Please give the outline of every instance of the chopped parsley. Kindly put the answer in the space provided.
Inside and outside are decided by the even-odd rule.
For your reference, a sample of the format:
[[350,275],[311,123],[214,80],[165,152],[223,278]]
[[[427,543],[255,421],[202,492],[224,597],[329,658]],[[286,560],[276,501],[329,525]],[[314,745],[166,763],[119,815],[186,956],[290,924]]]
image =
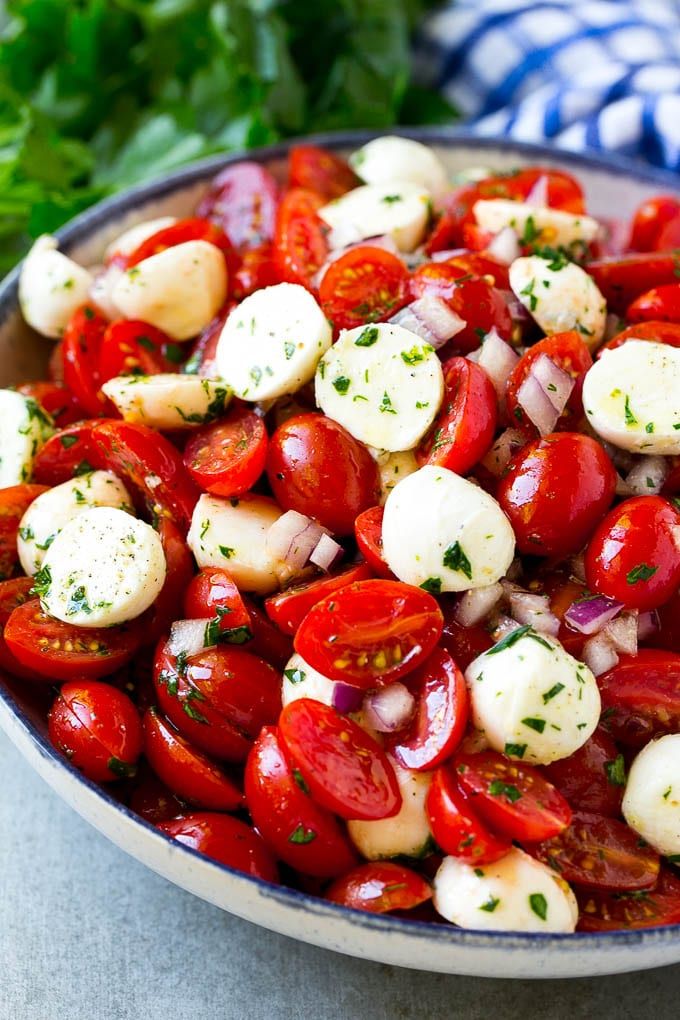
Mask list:
[[534,293],[535,279],[532,279],[528,285],[520,291],[520,295],[527,296],[529,299],[529,304],[531,312],[535,311],[538,303],[538,298]]
[[548,905],[545,896],[541,893],[533,893],[528,896],[530,908],[541,920],[546,921],[548,910]]
[[539,733],[543,733],[547,722],[543,719],[532,717],[528,717],[521,720],[522,724],[530,728]]
[[423,582],[420,586],[420,588],[432,594],[440,594],[442,583],[441,578],[434,577],[430,577]]
[[386,390],[383,395],[381,403],[379,406],[379,411],[385,413],[397,414],[396,410],[393,408],[391,400]]
[[633,413],[630,406],[630,398],[626,394],[624,404],[624,411],[625,423],[628,425],[634,425],[638,423],[638,420]]
[[220,552],[225,558],[229,559],[233,556],[235,552],[234,548],[223,545],[219,545],[218,548]]
[[306,675],[305,671],[298,668],[284,669],[284,676],[294,685],[304,682]]
[[363,329],[361,333],[355,341],[355,346],[364,347],[369,347],[374,345],[378,340],[380,334],[376,326],[370,326]]
[[608,782],[612,785],[617,786],[625,786],[626,782],[625,763],[623,755],[619,754],[613,761],[606,761],[604,767],[607,777]]
[[300,823],[288,837],[288,842],[295,844],[307,844],[311,842],[315,839],[317,834],[311,829],[307,829]]
[[61,435],[60,438],[60,442],[64,449],[68,449],[78,442],[78,437],[74,435]]
[[33,578],[33,586],[29,593],[36,595],[40,598],[44,597],[48,594],[52,580],[50,566],[44,565],[36,573]]
[[543,703],[546,704],[563,690],[564,690],[565,686],[564,684],[558,682],[548,691],[542,695]]
[[488,791],[492,796],[505,796],[510,803],[514,803],[522,797],[522,794],[517,787],[511,784],[507,784],[500,780],[494,780],[489,784]]
[[658,568],[657,566],[652,567],[643,562],[632,569],[626,576],[627,583],[631,585],[639,582],[648,580],[657,572]]
[[459,542],[457,541],[450,546],[446,550],[443,557],[443,565],[449,569],[463,573],[470,581],[472,578],[472,567],[470,561]]
[[342,376],[338,376],[333,380],[332,384],[334,388],[338,393],[343,395],[347,393],[351,383],[351,381],[348,377]]
[[481,905],[479,909],[490,913],[494,912],[500,902],[500,899],[495,897],[491,896],[485,904]]
[[409,351],[401,351],[401,359],[408,365],[413,365],[417,363],[422,362],[427,354],[433,351],[433,349],[430,345],[426,344],[421,347],[414,345]]
[[78,612],[83,612],[87,614],[91,614],[92,608],[89,603],[87,593],[84,586],[78,586],[72,593],[67,606],[67,615],[72,615]]
[[506,743],[504,749],[505,754],[510,757],[523,758],[527,748],[527,744]]

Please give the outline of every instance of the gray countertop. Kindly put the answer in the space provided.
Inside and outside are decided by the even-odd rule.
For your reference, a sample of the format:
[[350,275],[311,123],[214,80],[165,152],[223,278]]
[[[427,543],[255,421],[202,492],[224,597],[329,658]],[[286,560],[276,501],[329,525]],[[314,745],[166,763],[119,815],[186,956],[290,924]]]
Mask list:
[[534,1017],[579,1020],[661,1020],[678,1014],[680,966],[617,977],[571,981],[517,982],[454,977],[406,970],[355,960],[298,943],[243,922],[179,890],[121,852],[72,812],[32,771],[0,733],[0,863],[0,1020],[218,1020],[271,1020],[308,1017],[312,1020],[450,1020],[526,1020]]

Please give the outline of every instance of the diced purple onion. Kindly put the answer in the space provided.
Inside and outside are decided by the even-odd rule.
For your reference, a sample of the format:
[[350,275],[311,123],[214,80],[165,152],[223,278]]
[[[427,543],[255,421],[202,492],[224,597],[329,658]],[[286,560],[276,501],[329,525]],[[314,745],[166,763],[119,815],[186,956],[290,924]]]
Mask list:
[[631,493],[635,495],[654,495],[660,492],[668,472],[668,463],[666,458],[661,456],[647,455],[640,458],[626,476],[625,481]]
[[643,612],[638,614],[638,641],[644,641],[651,637],[659,631],[660,627],[660,621],[659,616],[656,610]]
[[482,461],[483,466],[495,477],[499,478],[504,474],[511,459],[526,443],[526,438],[520,430],[511,428],[506,430],[500,435]]
[[554,406],[537,379],[533,374],[529,374],[520,387],[517,393],[517,401],[532,422],[537,428],[542,436],[552,433],[559,417],[559,413]]
[[499,401],[504,399],[508,379],[520,359],[513,349],[500,337],[494,327],[484,338],[476,360],[480,367],[487,373],[493,384]]
[[453,615],[456,621],[463,627],[469,627],[475,625],[483,619],[492,611],[503,596],[503,588],[500,582],[475,589],[471,589],[464,593],[457,604]]
[[466,248],[458,248],[454,249],[449,249],[433,253],[430,257],[432,262],[435,262],[439,263],[448,261],[450,259],[469,254],[469,250]]
[[173,622],[170,631],[167,648],[172,657],[182,654],[189,657],[198,653],[209,647],[206,643],[206,629],[210,621],[206,619],[186,619]]
[[522,253],[516,233],[511,227],[507,226],[502,229],[493,239],[487,247],[487,253],[492,256],[504,265],[509,265],[516,259],[520,257]]
[[335,682],[333,688],[331,704],[339,713],[345,714],[357,711],[361,708],[364,698],[364,691],[360,688],[341,682]]
[[532,188],[524,200],[525,204],[531,206],[539,208],[548,208],[548,177],[544,174],[537,179]]
[[466,322],[461,318],[440,298],[434,295],[423,295],[391,317],[389,321],[413,332],[437,350],[465,328]]
[[608,671],[618,664],[619,657],[606,633],[599,633],[586,642],[583,649],[583,660],[596,677]]
[[508,634],[518,629],[519,625],[515,619],[503,614],[499,614],[496,624],[492,632],[493,641],[498,642]]
[[281,561],[293,572],[303,569],[307,564],[311,555],[324,535],[328,534],[327,530],[306,515],[290,510],[283,514],[268,530],[265,537],[266,551],[273,557]]
[[378,732],[388,733],[402,729],[409,721],[414,713],[415,705],[415,699],[406,686],[397,681],[365,696],[363,704],[368,724]]
[[525,307],[511,290],[501,290],[504,299],[513,323],[521,327],[528,325],[533,321],[531,315]]
[[636,655],[638,648],[638,626],[637,611],[625,612],[609,622],[603,632],[611,643],[618,654]]
[[513,618],[520,624],[524,625],[529,624],[536,632],[557,636],[560,626],[559,619],[550,611],[550,600],[548,596],[535,594],[522,591],[515,591],[510,596],[510,611]]
[[344,553],[344,548],[327,534],[323,534],[320,539],[309,558],[310,562],[325,572],[329,572],[333,565],[341,558]]
[[531,373],[537,380],[556,411],[561,414],[567,403],[575,384],[575,380],[566,372],[557,365],[546,354],[540,354],[531,367]]
[[590,598],[586,598],[577,600],[571,604],[565,614],[565,621],[574,629],[586,635],[594,635],[603,630],[623,609],[624,604],[605,595],[597,595]]

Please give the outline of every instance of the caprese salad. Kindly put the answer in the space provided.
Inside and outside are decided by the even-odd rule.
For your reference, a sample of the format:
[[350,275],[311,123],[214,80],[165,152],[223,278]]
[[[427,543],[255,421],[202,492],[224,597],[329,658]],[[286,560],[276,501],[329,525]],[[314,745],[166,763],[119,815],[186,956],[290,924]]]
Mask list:
[[0,668],[44,697],[51,742],[75,766],[174,839],[247,874],[295,886],[346,906],[480,929],[556,932],[611,930],[680,922],[680,242],[680,200],[666,195],[644,202],[629,225],[594,219],[574,176],[548,166],[499,174],[478,167],[452,181],[434,151],[405,138],[383,136],[344,159],[309,144],[292,147],[286,183],[255,162],[232,163],[211,183],[192,218],[140,222],[111,242],[98,267],[78,266],[50,236],[38,239],[21,268],[20,303],[26,322],[53,344],[47,379],[0,390]]

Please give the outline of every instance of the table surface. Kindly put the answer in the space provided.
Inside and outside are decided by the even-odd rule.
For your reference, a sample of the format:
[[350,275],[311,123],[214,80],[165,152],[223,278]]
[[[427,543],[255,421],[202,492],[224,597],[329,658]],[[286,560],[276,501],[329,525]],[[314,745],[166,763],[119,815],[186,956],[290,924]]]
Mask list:
[[0,733],[0,834],[0,1020],[209,1020],[272,1020],[309,1017],[313,1020],[490,1020],[546,1020],[606,1020],[656,1020],[677,1015],[680,966],[609,978],[533,982],[463,978],[405,970],[356,960],[298,943],[235,918],[177,888],[118,850],[68,808],[34,773]]

